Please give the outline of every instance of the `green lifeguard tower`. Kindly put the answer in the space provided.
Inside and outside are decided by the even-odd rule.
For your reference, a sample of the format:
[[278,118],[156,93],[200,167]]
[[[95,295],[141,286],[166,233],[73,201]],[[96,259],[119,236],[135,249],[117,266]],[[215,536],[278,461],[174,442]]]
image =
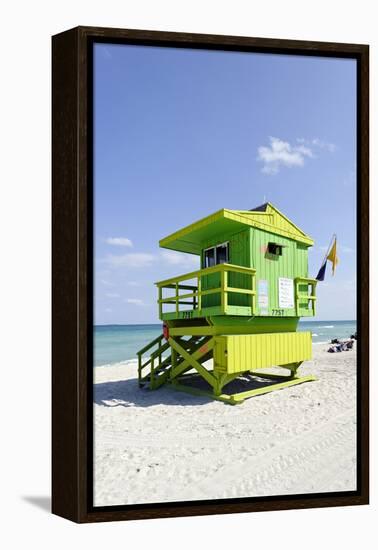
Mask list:
[[[178,389],[198,394],[204,394],[232,404],[241,403],[245,398],[316,379],[312,376],[299,377],[297,371],[302,362],[312,358],[312,340],[310,332],[297,332],[299,318],[315,316],[316,295],[316,279],[308,278],[308,249],[314,244],[312,239],[269,202],[251,210],[220,210],[162,239],[159,243],[160,247],[200,256],[201,269],[156,283],[158,290],[159,317],[163,322],[163,334],[138,352],[139,386],[154,389],[168,383]],[[250,378],[254,375],[267,380],[267,385],[237,393],[227,393],[227,385],[240,376]],[[270,367],[282,367],[290,371],[287,375],[272,373]]]

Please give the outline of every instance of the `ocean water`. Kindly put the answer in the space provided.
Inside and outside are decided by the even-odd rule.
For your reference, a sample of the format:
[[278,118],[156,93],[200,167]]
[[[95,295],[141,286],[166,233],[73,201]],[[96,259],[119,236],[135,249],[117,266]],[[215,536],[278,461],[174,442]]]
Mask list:
[[[94,327],[94,366],[108,365],[136,358],[136,352],[162,333],[162,324],[150,324],[148,325],[102,325]],[[335,338],[347,338],[356,331],[356,321],[299,321],[299,331],[308,331],[312,332],[312,338],[314,343],[327,342]]]

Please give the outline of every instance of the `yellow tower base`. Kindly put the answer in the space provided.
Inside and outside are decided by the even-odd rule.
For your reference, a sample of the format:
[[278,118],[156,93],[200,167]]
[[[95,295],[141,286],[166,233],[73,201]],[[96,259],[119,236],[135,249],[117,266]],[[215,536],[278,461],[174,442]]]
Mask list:
[[[241,403],[248,398],[316,379],[314,376],[297,377],[297,371],[303,361],[312,359],[312,341],[310,332],[287,332],[283,333],[214,336],[210,335],[198,335],[189,337],[169,336],[166,341],[162,335],[138,352],[138,365],[139,385],[155,389],[164,384],[170,384],[177,389],[198,395],[202,395],[233,404]],[[229,394],[222,389],[241,375],[256,376],[263,379],[277,381],[267,385],[241,392]],[[272,367],[281,367],[289,370],[289,375],[263,372]],[[209,387],[209,391],[199,388],[195,381],[203,379]],[[146,361],[144,355],[150,352],[150,356]],[[209,368],[211,358],[213,368]],[[157,348],[151,352],[153,347]]]

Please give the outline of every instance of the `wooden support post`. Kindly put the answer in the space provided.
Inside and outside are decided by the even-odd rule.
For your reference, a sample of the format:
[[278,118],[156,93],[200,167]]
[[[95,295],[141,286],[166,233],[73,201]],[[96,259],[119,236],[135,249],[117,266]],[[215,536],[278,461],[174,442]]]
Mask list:
[[255,300],[256,296],[255,291],[256,293],[255,282],[255,273],[251,274],[251,289],[253,293],[251,295],[251,315],[254,315],[255,311]]
[[142,369],[142,360],[141,353],[138,353],[138,377],[139,387],[141,387]]
[[228,282],[228,273],[224,268],[221,272],[221,286],[220,284],[221,290],[221,307],[223,314],[225,314],[227,309],[228,303],[228,296],[227,292]]
[[205,355],[213,348],[214,344],[214,340],[212,339],[204,344],[195,352],[191,355],[174,339],[171,336],[169,339],[169,343],[172,349],[174,349],[182,356],[184,360],[176,369],[172,369],[172,376],[176,378],[176,377],[182,373],[190,366],[192,367],[214,388],[216,384],[216,380],[214,376],[207,371],[198,361],[201,356]]
[[161,301],[162,299],[162,287],[159,286],[158,289],[158,297],[159,315],[160,320],[162,317],[162,312],[163,314],[162,307],[163,305]]
[[169,373],[170,379],[173,379],[173,374],[175,369],[177,365],[177,351],[173,348],[171,346],[171,363],[172,367],[170,370],[170,375]]
[[154,389],[154,359],[152,356],[151,360],[150,377],[150,388],[153,389]]
[[299,316],[299,281],[295,281],[295,302],[296,316]]
[[158,367],[160,370],[161,366],[162,360],[161,361],[162,357],[162,353],[161,340],[160,343],[158,357]]

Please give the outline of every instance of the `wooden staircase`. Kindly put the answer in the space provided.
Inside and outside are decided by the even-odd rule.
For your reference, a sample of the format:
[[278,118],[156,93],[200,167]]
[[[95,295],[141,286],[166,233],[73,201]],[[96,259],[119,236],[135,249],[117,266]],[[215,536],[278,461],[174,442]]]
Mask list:
[[[139,387],[146,387],[149,389],[156,389],[171,379],[173,365],[176,368],[186,360],[172,349],[169,343],[162,334],[149,343],[149,344],[137,352],[138,360],[138,379]],[[200,348],[208,338],[203,336],[193,336],[187,340],[180,339],[180,344],[186,352],[193,354]],[[180,374],[192,368],[190,364]],[[147,361],[145,355],[149,356]]]

